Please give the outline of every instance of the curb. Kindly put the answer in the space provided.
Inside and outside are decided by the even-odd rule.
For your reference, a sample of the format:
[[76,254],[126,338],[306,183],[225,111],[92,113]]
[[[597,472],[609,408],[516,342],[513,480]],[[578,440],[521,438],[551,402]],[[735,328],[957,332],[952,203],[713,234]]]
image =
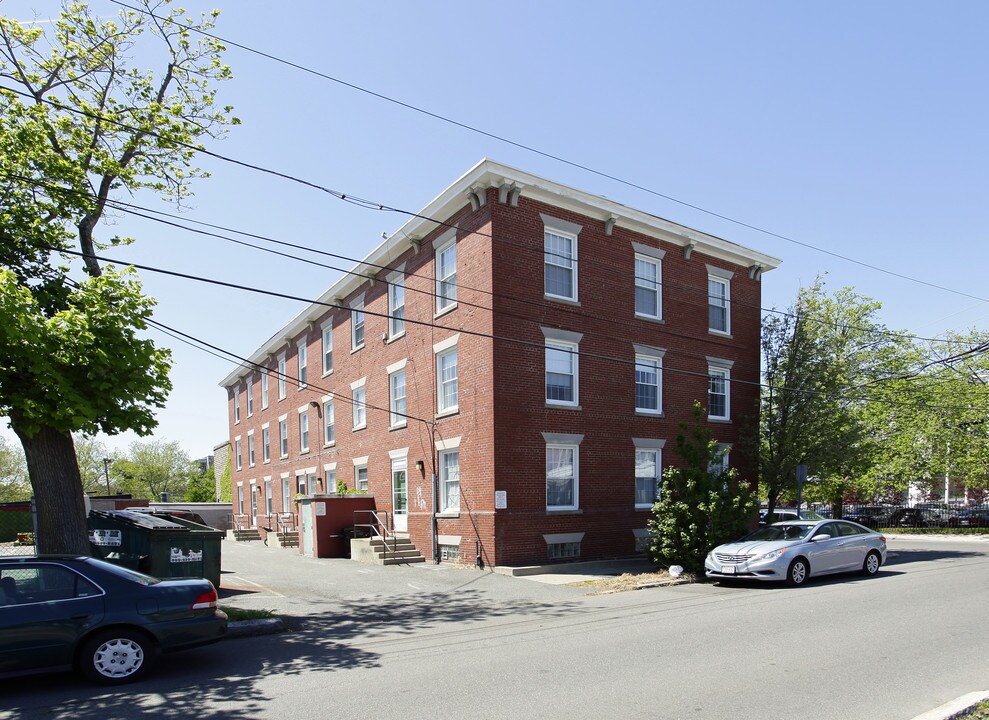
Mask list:
[[934,709],[917,716],[912,720],[949,720],[965,716],[980,703],[989,698],[989,691],[982,691],[967,694]]
[[228,623],[227,631],[224,637],[229,638],[257,636],[278,633],[287,630],[284,621],[280,618],[266,618],[261,619],[234,621]]

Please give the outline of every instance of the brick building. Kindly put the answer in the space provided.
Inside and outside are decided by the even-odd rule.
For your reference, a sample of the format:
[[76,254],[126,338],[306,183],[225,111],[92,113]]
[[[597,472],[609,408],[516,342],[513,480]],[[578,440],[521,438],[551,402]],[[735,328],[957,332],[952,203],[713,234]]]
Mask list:
[[294,495],[333,492],[338,482],[373,493],[377,509],[388,512],[395,531],[408,534],[426,557],[503,565],[628,555],[639,550],[662,469],[670,463],[679,422],[690,419],[692,402],[703,403],[714,435],[726,448],[725,461],[746,470],[736,445],[741,425],[756,421],[758,406],[761,274],[779,265],[777,259],[632,208],[485,159],[460,178],[277,333],[220,383],[228,392],[234,513],[241,525],[274,526],[272,515],[295,511]]

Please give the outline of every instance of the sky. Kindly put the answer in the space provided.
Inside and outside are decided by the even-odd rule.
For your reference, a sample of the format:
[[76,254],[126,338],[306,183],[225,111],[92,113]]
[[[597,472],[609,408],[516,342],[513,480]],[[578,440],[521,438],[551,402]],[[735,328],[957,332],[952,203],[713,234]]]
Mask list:
[[[630,2],[538,1],[510,4],[446,2],[204,2],[189,0],[182,5],[192,13],[219,6],[219,36],[342,81],[330,81],[232,46],[224,56],[235,77],[220,87],[219,102],[232,105],[243,123],[209,148],[223,155],[398,208],[417,211],[485,156],[781,258],[781,267],[763,275],[763,307],[785,309],[800,289],[825,272],[830,290],[848,286],[883,303],[879,318],[891,328],[927,337],[989,325],[984,253],[989,217],[987,102],[989,4],[982,2]],[[360,258],[404,223],[406,216],[355,207],[298,184],[210,158],[201,159],[213,176],[197,182],[186,217]],[[113,253],[118,259],[316,299],[340,274],[122,214],[102,231],[137,238],[135,245]],[[304,308],[301,304],[141,271],[146,292],[158,299],[155,320],[242,356],[249,355]],[[228,438],[225,391],[217,385],[235,366],[157,332],[151,336],[174,351],[173,390],[153,438],[178,441],[191,458],[202,457]],[[58,2],[5,0],[0,13],[21,20],[53,18]],[[515,142],[515,146],[414,111],[370,94],[374,92]],[[137,437],[126,433],[102,441],[121,451]],[[101,17],[118,11],[108,0],[90,1]],[[155,198],[141,196],[139,203],[172,211]]]

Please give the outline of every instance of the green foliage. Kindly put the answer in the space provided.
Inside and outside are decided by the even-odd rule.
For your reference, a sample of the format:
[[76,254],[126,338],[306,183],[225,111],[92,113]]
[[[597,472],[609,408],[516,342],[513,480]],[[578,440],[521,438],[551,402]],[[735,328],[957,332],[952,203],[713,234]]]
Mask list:
[[348,488],[345,481],[337,479],[335,487],[335,493],[339,495],[360,495],[367,494],[366,490]]
[[747,487],[740,487],[734,468],[722,473],[719,462],[721,451],[702,421],[703,413],[700,404],[694,403],[694,428],[681,422],[674,452],[680,460],[680,467],[669,467],[664,473],[660,499],[656,502],[648,525],[652,538],[648,553],[651,560],[663,565],[679,564],[688,572],[702,572],[705,558],[712,547],[736,538],[744,533],[753,516],[756,501]]
[[0,435],[0,502],[8,502],[31,499],[31,489],[24,455],[20,448],[11,443],[4,437]]
[[229,445],[228,443],[227,461],[224,466],[222,475],[220,481],[220,501],[233,503],[232,476],[232,471],[230,459]]
[[215,471],[214,467],[209,467],[204,473],[194,472],[191,475],[187,485],[185,500],[188,502],[216,502]]
[[120,476],[123,489],[135,497],[158,500],[162,493],[168,493],[172,499],[179,500],[186,497],[188,484],[194,475],[198,475],[198,469],[176,441],[151,440],[146,442],[138,441],[131,443],[125,456],[114,463],[115,473]]

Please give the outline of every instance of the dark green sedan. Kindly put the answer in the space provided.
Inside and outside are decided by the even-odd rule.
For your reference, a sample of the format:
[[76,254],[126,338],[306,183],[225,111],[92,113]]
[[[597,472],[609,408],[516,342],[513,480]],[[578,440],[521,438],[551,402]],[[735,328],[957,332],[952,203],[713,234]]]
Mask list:
[[159,653],[201,646],[220,640],[226,631],[227,617],[217,609],[217,592],[206,579],[160,579],[85,556],[40,556],[36,557],[0,557],[0,677],[45,669],[75,668],[97,683],[112,685],[135,681],[148,671]]

